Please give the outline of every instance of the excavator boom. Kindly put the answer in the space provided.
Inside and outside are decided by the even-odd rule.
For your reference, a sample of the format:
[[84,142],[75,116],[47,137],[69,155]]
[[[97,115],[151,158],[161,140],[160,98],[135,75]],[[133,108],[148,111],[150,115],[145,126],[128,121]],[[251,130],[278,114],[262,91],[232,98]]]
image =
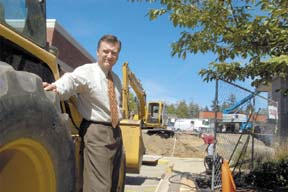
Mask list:
[[150,133],[158,133],[163,132],[169,136],[173,135],[173,131],[169,131],[165,128],[167,127],[166,123],[166,119],[165,104],[160,101],[156,101],[150,102],[146,105],[146,94],[140,82],[136,77],[131,71],[128,66],[127,62],[122,65],[123,79],[123,89],[122,93],[124,118],[128,119],[130,110],[128,105],[129,99],[129,85],[136,94],[139,103],[138,110],[138,117],[133,119],[140,120],[141,124],[141,129],[149,129]]
[[146,94],[140,82],[136,77],[133,72],[129,69],[128,64],[129,63],[125,62],[122,67],[123,81],[122,100],[124,114],[124,118],[128,119],[129,117],[129,109],[128,105],[129,95],[129,85],[130,85],[136,94],[137,97],[139,101],[139,110],[138,112],[139,120],[143,120],[145,117],[146,96]]

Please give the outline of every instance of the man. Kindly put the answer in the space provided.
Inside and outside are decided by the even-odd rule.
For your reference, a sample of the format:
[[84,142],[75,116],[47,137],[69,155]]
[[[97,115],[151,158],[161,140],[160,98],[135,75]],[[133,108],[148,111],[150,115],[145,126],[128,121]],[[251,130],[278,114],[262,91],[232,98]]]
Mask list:
[[210,134],[207,134],[203,133],[201,134],[200,135],[200,136],[203,140],[206,145],[207,143],[207,147],[205,151],[206,151],[208,155],[213,155],[214,138],[214,136]]
[[[211,134],[209,134],[201,133],[200,136],[203,140],[205,144],[208,144],[206,149],[205,151],[207,152],[207,156],[204,157],[204,165],[206,169],[206,173],[210,175],[212,172],[213,160],[214,144],[214,140],[215,140],[213,135]],[[220,158],[220,155],[219,157],[217,153],[217,158]]]
[[44,82],[43,86],[46,91],[53,91],[59,94],[61,100],[65,100],[74,94],[78,94],[78,100],[77,107],[84,119],[80,128],[85,130],[84,141],[84,160],[83,183],[83,192],[103,192],[116,191],[114,180],[112,188],[112,174],[114,179],[118,179],[118,169],[120,165],[122,150],[122,141],[121,132],[119,126],[119,120],[123,117],[120,111],[121,97],[121,82],[118,76],[112,72],[112,68],[117,61],[121,47],[121,43],[114,35],[105,35],[98,41],[97,53],[98,63],[86,64],[77,68],[71,73],[66,73],[58,80],[51,84]]

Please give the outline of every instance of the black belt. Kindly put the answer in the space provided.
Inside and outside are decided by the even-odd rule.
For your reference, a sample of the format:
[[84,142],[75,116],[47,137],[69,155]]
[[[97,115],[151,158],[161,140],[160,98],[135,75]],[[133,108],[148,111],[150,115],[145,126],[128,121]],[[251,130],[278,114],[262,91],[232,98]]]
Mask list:
[[[99,121],[89,120],[83,119],[82,123],[84,120],[85,124],[86,122],[89,123],[99,124],[103,125],[110,126],[112,127],[112,123],[110,122],[105,122]],[[116,127],[117,127],[120,125],[118,124]]]
[[[110,126],[112,127],[112,123],[111,122],[107,122],[97,121],[87,120],[83,118],[81,125],[81,128],[83,128],[79,130],[82,131],[78,134],[80,134],[80,136],[84,137],[85,134],[90,123],[99,124],[103,125]],[[111,150],[115,149],[117,147],[122,145],[121,136],[121,130],[120,132],[120,137],[118,137],[116,138],[116,142],[111,144],[106,145],[104,146]],[[116,128],[119,128],[119,122],[118,125],[117,124]],[[121,129],[113,129],[113,130],[117,131],[115,130],[119,130]]]

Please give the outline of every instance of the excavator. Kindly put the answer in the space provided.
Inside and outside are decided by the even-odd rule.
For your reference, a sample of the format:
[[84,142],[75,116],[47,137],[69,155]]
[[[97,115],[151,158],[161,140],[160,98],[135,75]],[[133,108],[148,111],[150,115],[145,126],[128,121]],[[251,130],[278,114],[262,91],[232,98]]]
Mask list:
[[[160,101],[154,101],[146,103],[146,94],[140,82],[135,75],[130,69],[127,62],[125,62],[122,67],[122,82],[123,86],[122,91],[122,96],[123,112],[124,118],[129,119],[140,120],[142,129],[147,129],[147,133],[151,135],[152,134],[158,134],[165,137],[170,137],[174,135],[174,131],[170,130],[167,130],[167,117],[164,103]],[[131,111],[128,104],[129,100],[129,87],[131,87],[135,93],[138,100],[138,113],[133,115],[131,118]]]
[[[57,55],[54,48],[50,47],[46,42],[46,0],[0,0],[0,192],[72,192],[81,191],[82,181],[81,135],[78,130],[82,119],[75,106],[75,97],[66,102],[60,102],[59,98],[54,92],[45,92],[42,85],[44,81],[50,83],[60,78]],[[140,128],[140,121],[129,122],[124,119],[120,124],[126,154],[122,156],[121,165],[119,169],[120,176],[116,184],[112,184],[119,191],[124,191],[126,172],[139,172],[142,156],[144,151]]]

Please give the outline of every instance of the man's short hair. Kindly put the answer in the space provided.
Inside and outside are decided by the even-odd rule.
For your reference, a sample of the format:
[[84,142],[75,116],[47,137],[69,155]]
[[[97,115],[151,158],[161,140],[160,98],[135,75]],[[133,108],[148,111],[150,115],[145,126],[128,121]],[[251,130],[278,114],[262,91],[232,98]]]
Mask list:
[[98,51],[100,47],[100,44],[103,42],[107,42],[115,44],[118,44],[119,46],[119,53],[121,49],[121,42],[117,37],[113,35],[108,34],[103,36],[102,36],[98,42],[97,49]]

